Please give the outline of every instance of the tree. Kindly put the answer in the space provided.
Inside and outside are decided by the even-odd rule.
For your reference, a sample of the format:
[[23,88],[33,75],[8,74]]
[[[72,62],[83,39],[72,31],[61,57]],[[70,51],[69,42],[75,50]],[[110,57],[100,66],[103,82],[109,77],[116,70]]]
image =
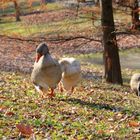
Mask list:
[[16,13],[15,12],[16,17],[16,21],[21,21],[20,17],[20,13],[19,6],[16,0],[13,1]]
[[99,5],[101,6],[101,0],[94,0],[96,6]]
[[116,2],[114,3],[116,3],[120,6],[126,7],[131,9],[132,23],[132,29],[140,29],[140,25],[139,14],[140,8],[139,7],[139,3],[140,1],[138,0],[112,0]]
[[132,29],[140,29],[140,25],[139,14],[140,9],[139,8],[139,4],[138,0],[134,0],[134,3],[133,3],[131,15],[132,15]]
[[16,21],[20,21],[20,10],[19,5],[17,1],[18,0],[0,0],[0,6],[2,6],[2,7],[6,5],[10,2],[13,2],[15,10],[15,13]]
[[114,23],[113,11],[112,6],[112,0],[102,0],[101,5],[102,3],[102,23],[103,35],[103,39],[102,44],[103,42],[104,52],[103,57],[104,59],[105,75],[104,75],[107,82],[121,84],[124,82],[122,80],[121,69],[119,55],[118,50],[116,38]]

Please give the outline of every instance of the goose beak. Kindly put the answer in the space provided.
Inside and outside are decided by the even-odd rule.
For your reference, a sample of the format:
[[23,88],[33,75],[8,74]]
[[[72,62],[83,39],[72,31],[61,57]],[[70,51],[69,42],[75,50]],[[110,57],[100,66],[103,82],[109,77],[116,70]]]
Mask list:
[[37,63],[42,55],[38,53],[36,54],[36,58],[35,62]]

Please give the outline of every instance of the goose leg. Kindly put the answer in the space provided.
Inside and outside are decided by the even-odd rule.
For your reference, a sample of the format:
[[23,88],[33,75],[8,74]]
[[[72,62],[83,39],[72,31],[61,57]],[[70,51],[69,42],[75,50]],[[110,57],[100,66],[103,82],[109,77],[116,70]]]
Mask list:
[[41,98],[45,98],[45,96],[43,91],[40,91]]
[[59,90],[62,92],[64,92],[63,85],[61,81],[59,84]]
[[51,93],[49,95],[50,98],[53,98],[55,96],[54,93],[54,89],[51,88]]
[[71,93],[75,92],[74,91],[74,87],[71,88]]
[[41,96],[41,98],[45,98],[44,91],[43,87],[39,86],[36,86],[35,84],[35,89],[38,91]]

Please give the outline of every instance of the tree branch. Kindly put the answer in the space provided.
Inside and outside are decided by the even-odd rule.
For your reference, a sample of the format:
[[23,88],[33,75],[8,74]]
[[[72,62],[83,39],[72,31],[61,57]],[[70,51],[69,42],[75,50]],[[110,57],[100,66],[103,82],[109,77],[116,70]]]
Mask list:
[[27,39],[27,38],[13,37],[5,35],[0,35],[0,37],[6,37],[6,38],[20,41],[33,42],[40,42],[47,41],[55,43],[61,43],[70,41],[78,39],[85,39],[86,40],[100,42],[101,44],[101,40],[97,39],[84,36],[74,36],[64,37],[50,38],[40,37]]

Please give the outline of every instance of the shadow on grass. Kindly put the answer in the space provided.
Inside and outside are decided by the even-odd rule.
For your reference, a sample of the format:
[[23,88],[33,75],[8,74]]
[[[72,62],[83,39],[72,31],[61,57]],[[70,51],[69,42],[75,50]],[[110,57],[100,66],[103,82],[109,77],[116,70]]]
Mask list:
[[127,109],[120,107],[113,106],[108,104],[94,103],[87,102],[80,99],[72,98],[68,98],[70,99],[62,99],[60,100],[68,103],[71,104],[78,104],[82,106],[87,106],[91,108],[96,108],[94,109],[103,110],[101,109],[115,112],[122,112],[123,114],[127,114],[131,115],[140,116],[140,113],[132,110]]
[[13,23],[17,22],[16,21],[12,21],[8,20],[6,21],[0,21],[0,24]]

